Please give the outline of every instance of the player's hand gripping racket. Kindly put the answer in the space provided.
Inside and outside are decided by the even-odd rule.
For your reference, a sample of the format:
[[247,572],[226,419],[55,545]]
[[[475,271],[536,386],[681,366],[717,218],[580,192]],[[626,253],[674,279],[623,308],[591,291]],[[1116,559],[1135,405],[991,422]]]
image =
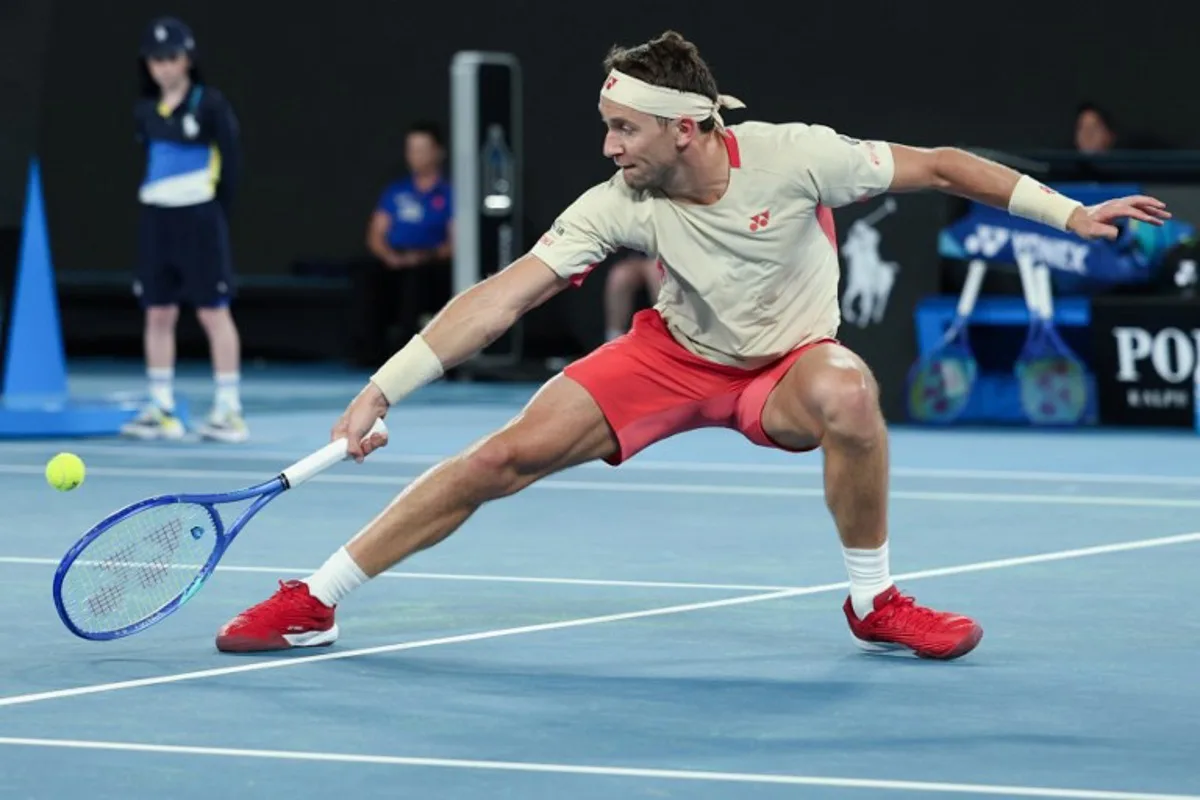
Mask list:
[[917,361],[910,369],[908,380],[908,410],[911,419],[926,422],[949,422],[961,415],[968,401],[977,376],[977,363],[970,345],[968,335],[968,323],[987,269],[986,262],[977,259],[970,262],[957,307],[955,319],[935,349]]
[[[54,577],[53,594],[58,613],[65,626],[77,636],[91,640],[109,640],[132,635],[158,622],[178,609],[201,588],[237,535],[262,508],[285,491],[294,488],[347,458],[347,439],[338,439],[291,465],[270,480],[236,491],[208,494],[176,494],[151,497],[118,510],[94,526],[64,555]],[[252,503],[228,527],[216,507],[253,499]],[[386,425],[379,419],[368,435],[386,434]]]
[[1029,419],[1036,424],[1076,424],[1082,420],[1087,407],[1088,389],[1084,366],[1059,335],[1053,322],[1053,300],[1049,269],[1023,256],[1017,258],[1026,303],[1031,319],[1026,341],[1015,365],[1014,371],[1019,383],[1022,408]]

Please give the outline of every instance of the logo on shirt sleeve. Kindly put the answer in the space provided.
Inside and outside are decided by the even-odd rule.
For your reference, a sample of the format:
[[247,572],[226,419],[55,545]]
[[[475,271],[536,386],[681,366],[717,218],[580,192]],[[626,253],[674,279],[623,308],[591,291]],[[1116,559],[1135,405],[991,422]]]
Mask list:
[[566,229],[564,224],[560,218],[555,220],[550,229],[543,234],[539,241],[542,245],[547,246],[553,245],[560,238],[566,235]]
[[869,153],[869,157],[872,165],[877,167],[881,166],[881,159],[874,142],[865,142],[865,145]]
[[866,141],[852,137],[848,135],[839,133],[838,137],[847,144],[853,147],[862,147],[867,150],[869,159],[873,166],[880,167],[882,162],[877,149],[877,144],[873,141]]

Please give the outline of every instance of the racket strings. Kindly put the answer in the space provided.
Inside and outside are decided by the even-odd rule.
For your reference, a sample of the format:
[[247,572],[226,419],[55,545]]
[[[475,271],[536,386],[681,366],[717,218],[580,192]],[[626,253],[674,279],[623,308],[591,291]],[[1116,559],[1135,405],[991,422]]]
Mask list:
[[924,363],[913,378],[910,393],[910,407],[914,418],[931,421],[949,421],[961,413],[967,402],[976,377],[977,366],[973,358],[967,353],[945,352]]
[[119,522],[95,540],[77,557],[64,577],[61,594],[65,610],[76,626],[87,632],[111,631],[135,624],[149,617],[175,599],[189,586],[216,546],[216,523],[208,508],[196,504],[178,503],[147,508]]
[[1021,384],[1022,402],[1027,414],[1033,421],[1050,423],[1078,421],[1086,405],[1088,391],[1085,374],[1078,361],[1062,355],[1043,355],[1021,363],[1018,372]]

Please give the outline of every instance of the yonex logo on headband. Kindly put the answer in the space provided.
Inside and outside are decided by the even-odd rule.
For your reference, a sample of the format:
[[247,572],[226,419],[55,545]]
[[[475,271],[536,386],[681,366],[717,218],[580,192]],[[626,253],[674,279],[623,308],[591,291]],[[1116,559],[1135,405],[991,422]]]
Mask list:
[[672,119],[687,116],[701,121],[712,116],[719,127],[725,127],[719,112],[721,108],[744,108],[745,104],[735,97],[721,94],[716,101],[701,94],[681,91],[654,85],[612,69],[603,86],[600,95],[612,101],[649,114]]

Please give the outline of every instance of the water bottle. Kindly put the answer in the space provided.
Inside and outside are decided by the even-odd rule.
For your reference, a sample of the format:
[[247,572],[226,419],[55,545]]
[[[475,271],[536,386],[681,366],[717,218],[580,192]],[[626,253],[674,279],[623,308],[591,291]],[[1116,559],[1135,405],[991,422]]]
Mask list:
[[483,187],[483,213],[488,216],[505,216],[512,212],[514,183],[514,171],[513,155],[506,141],[504,128],[497,124],[491,124],[487,130],[487,136],[480,158],[482,173],[481,180]]

